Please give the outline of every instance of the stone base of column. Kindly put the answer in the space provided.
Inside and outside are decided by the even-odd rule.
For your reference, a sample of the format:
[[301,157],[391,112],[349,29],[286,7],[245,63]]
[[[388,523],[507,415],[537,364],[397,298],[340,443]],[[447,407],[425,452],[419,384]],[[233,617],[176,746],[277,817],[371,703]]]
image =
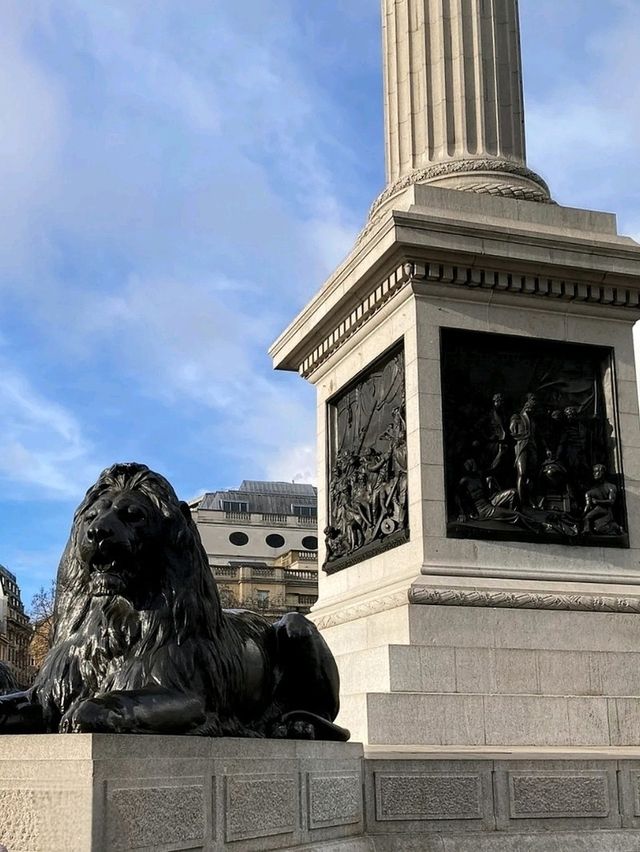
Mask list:
[[417,184],[426,184],[443,188],[499,197],[519,199],[547,204],[553,203],[548,186],[542,178],[522,164],[512,161],[498,158],[486,157],[482,158],[455,159],[413,171],[389,185],[376,200],[370,209],[369,218],[374,218],[400,191]]
[[[338,722],[351,730],[353,737],[371,747],[394,751],[406,748],[455,748],[459,749],[531,747],[597,748],[634,747],[640,740],[640,620],[636,613],[517,608],[513,607],[405,605],[364,615],[324,629],[323,634],[334,652],[341,675],[341,709]],[[426,577],[420,588],[428,588]]]

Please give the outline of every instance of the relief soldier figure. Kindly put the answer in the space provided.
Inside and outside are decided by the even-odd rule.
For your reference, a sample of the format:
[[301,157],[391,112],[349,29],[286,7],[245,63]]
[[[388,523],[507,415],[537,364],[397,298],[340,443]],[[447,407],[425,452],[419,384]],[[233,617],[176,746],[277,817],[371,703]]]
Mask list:
[[511,457],[512,441],[509,426],[509,421],[506,413],[504,396],[500,391],[492,396],[492,408],[485,426],[486,436],[487,462],[486,468],[491,471],[500,483],[506,480],[509,470],[512,465]]
[[534,492],[534,486],[539,470],[539,446],[541,441],[535,417],[538,405],[537,398],[533,393],[529,393],[520,412],[513,415],[510,422],[510,433],[515,442],[515,465],[517,480],[516,486],[521,505],[533,505],[535,497]]
[[585,493],[585,512],[583,532],[587,533],[592,532],[608,534],[619,534],[620,528],[615,520],[613,512],[618,496],[618,488],[610,482],[606,481],[606,467],[601,464],[596,464],[592,469],[594,486]]
[[519,515],[516,509],[518,502],[518,496],[515,489],[499,491],[496,481],[491,477],[484,477],[479,470],[477,464],[474,459],[468,459],[464,464],[465,474],[460,481],[456,500],[460,514],[460,520],[466,520],[470,517],[483,521],[494,520],[500,520],[510,523],[516,523],[519,519]]

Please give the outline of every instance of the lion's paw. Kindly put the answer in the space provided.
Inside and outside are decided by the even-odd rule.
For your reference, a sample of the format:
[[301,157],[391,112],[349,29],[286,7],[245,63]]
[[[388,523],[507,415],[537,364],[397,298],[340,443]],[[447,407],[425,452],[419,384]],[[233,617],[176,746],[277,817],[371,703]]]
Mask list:
[[311,722],[299,720],[282,721],[274,725],[271,731],[271,737],[279,739],[288,739],[311,740],[316,739],[316,733],[314,725]]
[[131,726],[127,722],[126,718],[114,708],[112,704],[109,706],[98,698],[91,698],[71,707],[63,717],[60,723],[59,729],[61,733],[123,733],[129,731]]

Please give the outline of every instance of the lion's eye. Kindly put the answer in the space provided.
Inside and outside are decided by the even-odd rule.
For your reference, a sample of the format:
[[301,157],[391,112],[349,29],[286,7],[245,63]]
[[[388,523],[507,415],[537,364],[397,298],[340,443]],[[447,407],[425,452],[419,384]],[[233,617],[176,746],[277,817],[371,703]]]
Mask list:
[[125,514],[128,520],[137,521],[143,520],[145,516],[143,511],[139,507],[135,505],[130,505],[125,508]]

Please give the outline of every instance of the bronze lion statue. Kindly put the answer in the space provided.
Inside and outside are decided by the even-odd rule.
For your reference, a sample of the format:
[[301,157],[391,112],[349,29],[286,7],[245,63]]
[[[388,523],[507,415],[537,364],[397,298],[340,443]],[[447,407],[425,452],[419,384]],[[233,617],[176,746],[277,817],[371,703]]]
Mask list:
[[209,736],[289,737],[346,741],[350,733],[333,723],[339,708],[339,677],[333,656],[314,625],[302,615],[290,612],[273,624],[252,611],[222,610],[216,583],[188,506],[179,500],[168,481],[142,464],[117,464],[104,471],[75,512],[72,530],[58,570],[53,644],[31,690],[0,697],[0,733],[79,732],[187,734]]

